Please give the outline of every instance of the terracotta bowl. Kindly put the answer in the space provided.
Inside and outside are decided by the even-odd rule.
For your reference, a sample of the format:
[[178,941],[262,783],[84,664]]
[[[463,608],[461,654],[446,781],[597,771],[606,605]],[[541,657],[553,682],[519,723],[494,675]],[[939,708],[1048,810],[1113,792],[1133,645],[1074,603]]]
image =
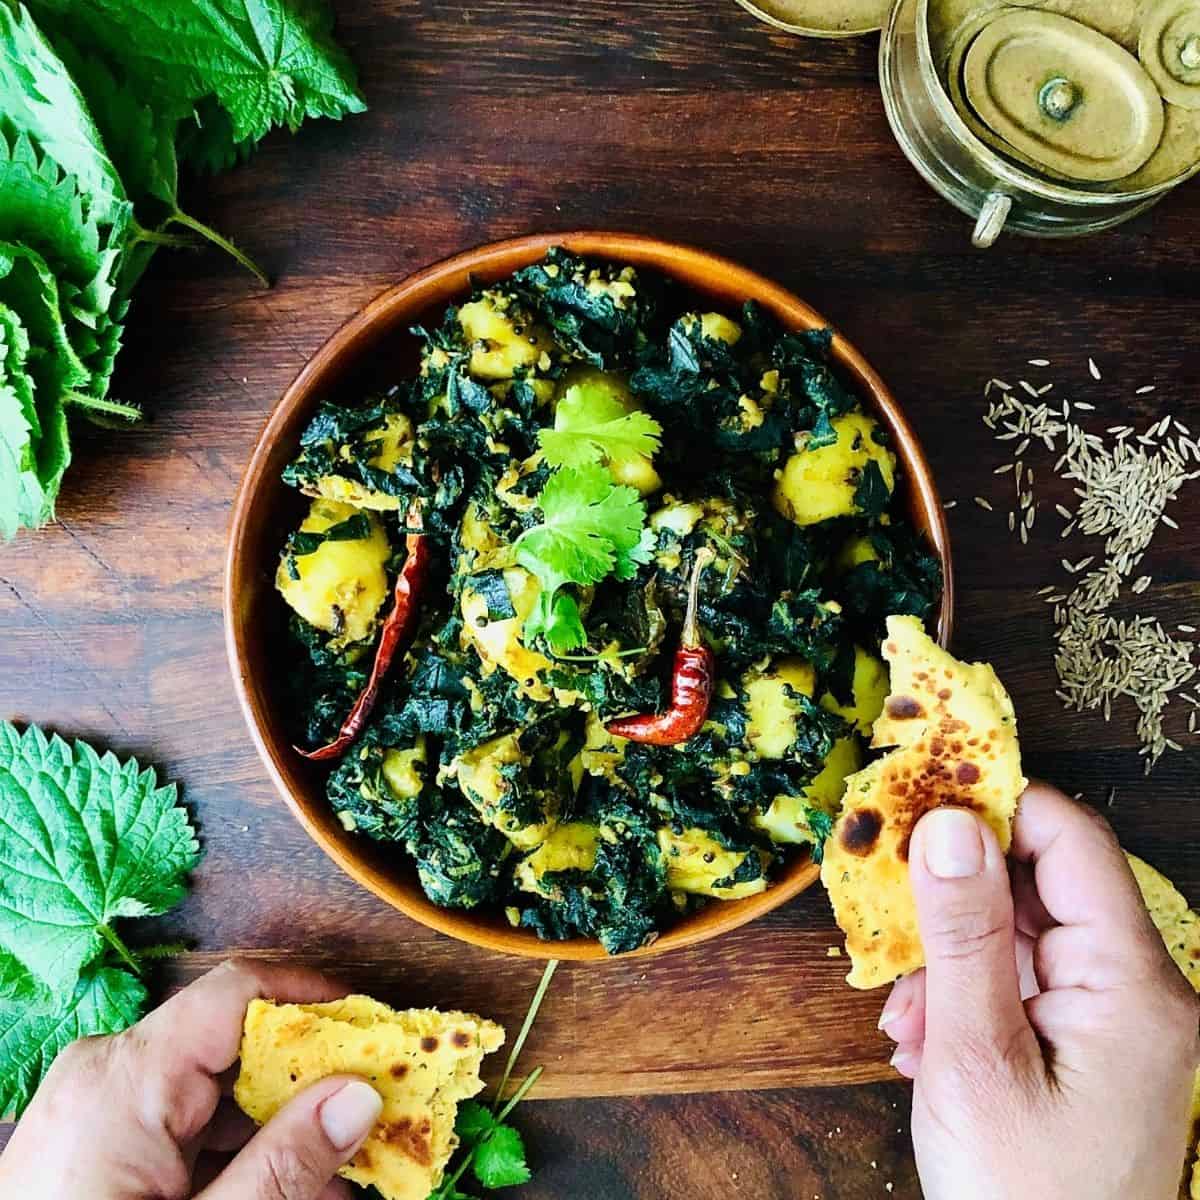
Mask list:
[[[474,282],[494,282],[537,260],[554,244],[582,254],[653,269],[674,277],[714,306],[731,310],[753,298],[789,328],[827,327],[828,322],[790,292],[731,261],[685,246],[629,234],[586,232],[531,236],[484,246],[422,270],[378,297],[337,332],[304,367],[272,413],[254,449],[236,498],[227,552],[224,611],[228,658],[250,733],[279,792],[312,837],[345,872],[400,911],[430,928],[488,949],[541,958],[604,960],[607,956],[597,941],[544,942],[530,931],[511,928],[501,914],[439,909],[426,898],[403,851],[346,832],[327,802],[323,787],[328,772],[293,753],[280,688],[286,673],[285,611],[272,583],[280,548],[306,506],[303,498],[280,482],[281,472],[297,451],[299,436],[322,399],[352,400],[415,369],[419,346],[407,329],[421,320],[437,321],[444,306],[464,299]],[[942,507],[925,455],[898,404],[874,370],[842,335],[836,334],[831,353],[844,378],[889,431],[904,470],[905,502],[913,525],[924,534],[941,559],[946,578],[937,631],[944,643],[951,628],[953,593],[949,539]],[[804,855],[795,858],[764,893],[738,901],[714,903],[678,922],[637,954],[656,954],[699,942],[742,925],[788,901],[816,881],[819,869]]]

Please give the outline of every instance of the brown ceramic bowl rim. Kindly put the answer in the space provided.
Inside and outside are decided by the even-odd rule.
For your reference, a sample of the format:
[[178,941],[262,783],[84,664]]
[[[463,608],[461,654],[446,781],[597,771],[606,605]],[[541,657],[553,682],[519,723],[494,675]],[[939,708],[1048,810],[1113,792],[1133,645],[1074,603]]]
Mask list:
[[[427,927],[485,949],[530,957],[599,961],[610,958],[595,939],[543,942],[531,931],[488,923],[464,911],[439,908],[425,897],[415,879],[409,882],[367,860],[353,847],[349,835],[340,839],[303,793],[295,751],[270,735],[250,689],[248,674],[248,629],[238,618],[238,598],[251,573],[263,564],[247,562],[244,548],[260,490],[285,486],[266,469],[271,450],[298,409],[313,409],[326,388],[325,374],[337,368],[358,340],[377,327],[395,324],[398,312],[408,319],[440,302],[448,290],[465,296],[470,278],[497,279],[541,258],[551,246],[562,246],[574,253],[656,269],[703,293],[708,287],[758,301],[792,328],[831,328],[830,323],[793,293],[731,260],[685,245],[630,233],[583,231],[529,236],[487,244],[426,267],[383,292],[336,331],[307,362],[269,416],[251,454],[234,502],[227,551],[223,605],[227,652],[236,692],[254,743],[274,785],[310,836],[345,873],[390,905]],[[947,644],[952,626],[954,593],[949,537],[944,510],[921,446],[894,396],[859,351],[834,329],[832,357],[867,406],[883,419],[905,471],[913,511],[920,510],[926,537],[941,561],[945,582],[938,622],[938,641]],[[819,878],[819,868],[802,855],[786,866],[779,879],[759,895],[714,905],[682,919],[633,955],[659,954],[710,939],[749,922],[794,898]]]

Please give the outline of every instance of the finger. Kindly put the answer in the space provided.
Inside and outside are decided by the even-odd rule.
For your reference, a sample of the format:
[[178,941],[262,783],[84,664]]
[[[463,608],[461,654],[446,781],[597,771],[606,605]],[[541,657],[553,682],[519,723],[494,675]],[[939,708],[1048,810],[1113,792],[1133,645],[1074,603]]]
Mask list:
[[1102,930],[1107,938],[1118,939],[1124,946],[1141,946],[1151,928],[1137,885],[1111,828],[1096,812],[1077,803],[1049,785],[1034,782],[1023,794],[1014,823],[1012,854],[1016,862],[1032,865],[1037,893],[1047,917],[1055,924],[1087,926]]
[[910,1043],[898,1046],[891,1059],[891,1065],[896,1072],[907,1079],[913,1080],[919,1074],[923,1056],[923,1048],[921,1044]]
[[[251,1000],[261,998],[310,1003],[341,998],[348,990],[316,972],[295,968],[283,968],[234,959],[225,962],[170,998],[140,1023],[146,1037],[164,1047],[172,1046],[176,1060],[181,1050],[195,1068],[213,1077],[230,1068],[238,1056],[244,1014]],[[180,1031],[187,1031],[181,1040]]]
[[121,1037],[130,1075],[137,1080],[137,1101],[142,1119],[148,1127],[163,1126],[176,1142],[188,1144],[200,1134],[212,1116],[221,1092],[217,1077],[233,1065],[238,1055],[245,1012],[250,1001],[259,997],[312,1001],[332,999],[345,994],[345,990],[315,972],[264,966],[231,959],[183,989]]
[[196,1200],[319,1200],[340,1167],[352,1157],[378,1120],[383,1100],[365,1080],[343,1077],[327,1078],[297,1096],[263,1127],[212,1184],[199,1193]]
[[897,980],[881,1013],[878,1026],[886,1035],[899,1045],[923,1043],[925,1033],[925,972],[921,970]]
[[[202,1190],[214,1182],[229,1165],[230,1159],[227,1154],[206,1153],[199,1155],[194,1171],[189,1194],[200,1194]],[[355,1191],[350,1184],[343,1180],[334,1178],[319,1194],[317,1200],[355,1200]]]
[[[881,1015],[879,1027],[885,1034],[900,1045],[924,1044],[926,1018],[925,973],[922,969],[897,981]],[[1016,935],[1016,960],[1020,997],[1024,1001],[1038,994],[1042,989],[1035,968],[1036,940],[1019,931]]]
[[1031,1069],[1042,1064],[1041,1052],[1022,1005],[1017,965],[1013,904],[1006,861],[993,831],[972,812],[945,806],[928,812],[916,826],[911,843],[909,868],[926,962],[925,1061],[958,1066],[964,1061],[986,1060],[990,1066]]

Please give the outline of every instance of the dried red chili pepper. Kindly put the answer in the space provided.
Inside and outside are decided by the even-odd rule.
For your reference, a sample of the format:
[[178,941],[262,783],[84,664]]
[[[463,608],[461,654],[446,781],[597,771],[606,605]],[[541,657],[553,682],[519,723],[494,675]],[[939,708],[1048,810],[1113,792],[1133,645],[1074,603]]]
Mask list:
[[420,593],[428,570],[430,555],[428,540],[423,532],[420,502],[413,500],[406,514],[406,528],[411,531],[406,536],[407,556],[395,582],[393,608],[384,622],[370,677],[334,741],[316,750],[308,751],[296,747],[298,753],[311,760],[324,761],[340,757],[361,733],[376,703],[381,685],[402,645],[407,642],[418,621]]
[[687,606],[680,644],[675,656],[672,675],[672,696],[670,705],[663,713],[645,714],[613,720],[605,725],[609,733],[638,743],[663,746],[683,743],[699,732],[707,719],[712,697],[715,669],[715,655],[701,640],[697,614],[700,577],[703,570],[713,559],[713,552],[705,547],[697,552],[689,585]]

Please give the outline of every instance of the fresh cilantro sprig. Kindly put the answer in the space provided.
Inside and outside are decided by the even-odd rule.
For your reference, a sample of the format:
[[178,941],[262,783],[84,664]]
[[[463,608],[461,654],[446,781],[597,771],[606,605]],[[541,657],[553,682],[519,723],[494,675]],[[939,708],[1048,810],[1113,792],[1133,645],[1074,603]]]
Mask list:
[[161,914],[178,903],[186,892],[186,875],[197,863],[200,849],[186,813],[178,804],[175,785],[159,786],[155,773],[131,759],[124,763],[81,742],[70,745],[31,726],[21,733],[10,723],[0,721],[0,1116],[22,1110],[57,1053],[77,1037],[119,1031],[138,1019],[147,996],[140,978],[143,960],[179,951],[177,946],[158,947],[139,953],[127,947],[117,924],[131,918]]
[[468,1101],[460,1105],[455,1127],[460,1143],[458,1163],[427,1200],[474,1200],[471,1196],[458,1190],[458,1184],[469,1169],[478,1183],[488,1190],[517,1186],[529,1182],[531,1173],[527,1164],[524,1143],[519,1132],[506,1121],[543,1074],[543,1068],[539,1066],[530,1073],[506,1102],[504,1095],[526,1041],[532,1028],[558,965],[558,960],[550,960],[536,989],[520,1031],[513,1044],[491,1109],[476,1101]]
[[525,624],[525,634],[530,640],[542,636],[555,654],[565,654],[585,646],[587,639],[576,599],[562,590],[569,586],[591,586],[611,575],[624,581],[633,577],[639,565],[650,561],[653,539],[646,525],[646,509],[634,488],[615,484],[606,468],[594,463],[560,469],[551,475],[536,501],[543,521],[523,533],[516,541],[516,560],[537,578],[542,587],[535,606]]
[[554,427],[539,431],[539,441],[547,464],[556,467],[577,467],[604,461],[615,464],[627,462],[639,456],[651,457],[658,451],[662,432],[661,424],[647,413],[637,410],[629,411],[604,383],[584,382],[570,386],[557,406]]

